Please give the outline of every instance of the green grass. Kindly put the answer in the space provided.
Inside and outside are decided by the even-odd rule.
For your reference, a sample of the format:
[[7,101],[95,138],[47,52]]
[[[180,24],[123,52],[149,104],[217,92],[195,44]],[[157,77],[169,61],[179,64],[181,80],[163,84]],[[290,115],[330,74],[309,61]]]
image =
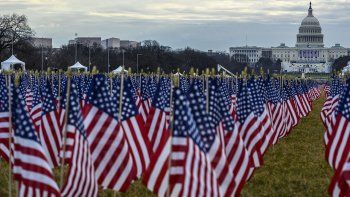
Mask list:
[[252,179],[247,183],[242,192],[242,196],[327,196],[327,190],[332,174],[332,170],[325,161],[323,139],[324,129],[319,117],[320,111],[324,100],[320,99],[314,103],[313,110],[308,117],[302,119],[298,126],[292,130],[288,136],[282,139],[264,155],[264,164],[261,168],[257,169]]
[[[286,137],[280,140],[275,147],[269,149],[264,158],[264,164],[261,168],[257,169],[252,178],[243,189],[242,196],[327,196],[327,189],[332,175],[332,171],[324,159],[323,137],[324,129],[319,117],[320,111],[324,100],[320,99],[314,103],[314,109],[308,117],[304,118],[296,128]],[[112,191],[100,191],[99,196],[154,196],[140,181],[136,181],[126,193],[115,193]],[[8,167],[4,162],[0,162],[0,196],[8,196]],[[56,180],[59,177],[57,169],[56,172]]]

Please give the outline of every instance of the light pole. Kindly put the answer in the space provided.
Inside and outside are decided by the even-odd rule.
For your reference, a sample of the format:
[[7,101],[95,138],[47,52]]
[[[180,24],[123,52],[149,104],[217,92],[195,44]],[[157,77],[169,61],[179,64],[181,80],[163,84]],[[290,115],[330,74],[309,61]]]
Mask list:
[[90,46],[88,46],[88,52],[89,56],[88,57],[89,71],[91,72],[91,59],[90,58],[91,54],[90,50]]
[[77,36],[79,34],[75,33],[75,64],[77,61],[77,43],[78,45],[77,41],[78,43]]
[[137,54],[137,75],[139,72],[139,56],[142,56],[142,54]]
[[107,62],[108,66],[107,64],[108,68],[107,67],[108,70],[108,74],[109,72],[110,65],[109,56],[109,47],[107,47]]
[[43,52],[43,46],[41,43],[41,72],[43,72],[43,66],[44,62],[42,61],[44,61]]
[[123,68],[125,65],[125,60],[124,55],[125,51],[123,50],[122,49],[123,59]]

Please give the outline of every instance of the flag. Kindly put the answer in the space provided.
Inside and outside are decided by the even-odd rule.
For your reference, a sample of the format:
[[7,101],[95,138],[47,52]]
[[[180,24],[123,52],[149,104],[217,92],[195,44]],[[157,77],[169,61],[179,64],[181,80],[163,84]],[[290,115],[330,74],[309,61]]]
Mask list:
[[248,84],[251,92],[253,104],[252,107],[254,114],[257,118],[259,123],[261,139],[262,144],[260,150],[262,155],[263,154],[264,154],[268,148],[269,145],[271,145],[274,138],[275,132],[272,126],[271,122],[271,118],[268,110],[266,105],[265,104],[265,99],[264,90],[265,88],[261,78],[257,80],[253,78]]
[[[247,179],[250,167],[250,161],[242,139],[234,128],[234,121],[229,111],[229,105],[230,103],[228,93],[225,87],[225,82],[219,82],[215,79],[209,79],[209,112],[211,121],[216,131],[215,140],[212,145],[209,154],[210,158],[216,158],[211,161],[218,178],[218,182],[224,196],[232,195],[237,196],[239,195]],[[229,189],[225,187],[229,185]]]
[[[292,122],[292,127],[294,127],[299,123],[301,115],[300,114],[299,108],[295,100],[296,96],[293,86],[289,86],[289,84],[284,84],[284,93],[287,98],[285,100],[286,109],[288,112],[291,118]],[[288,128],[288,134],[291,129],[292,128],[290,128]]]
[[350,105],[349,100],[350,94],[350,90],[349,86],[350,80],[348,80],[345,91],[341,94],[340,98],[339,103],[336,110],[332,126],[332,131],[330,136],[328,145],[326,147],[326,154],[328,162],[335,171],[335,173],[332,179],[329,189],[329,193],[334,196],[340,196],[339,194],[345,193],[345,194],[349,195],[349,176],[350,142]]
[[339,101],[339,97],[340,95],[343,91],[343,85],[339,79],[340,78],[334,78],[332,82],[331,90],[330,94],[327,98],[321,111],[321,120],[323,121],[325,129],[326,129],[324,136],[324,142],[327,147],[328,143],[332,130],[332,122],[334,118],[334,113]]
[[86,103],[83,111],[84,123],[87,133],[87,138],[89,142],[92,160],[94,161],[95,173],[99,185],[117,191],[126,191],[129,187],[131,183],[136,177],[136,168],[133,161],[128,144],[117,120],[118,118],[118,107],[116,102],[112,102],[107,80],[104,75],[95,75],[92,80],[88,91]]
[[62,188],[62,196],[97,196],[98,190],[98,186],[97,181],[95,177],[95,171],[92,158],[90,151],[89,145],[84,127],[83,118],[80,106],[80,100],[78,96],[77,87],[72,79],[68,101],[69,108],[66,126],[67,130],[67,138],[66,142],[67,150],[71,151],[71,156],[69,162],[70,168],[69,168],[67,180]]
[[[208,127],[208,120],[205,116],[200,119],[195,119],[194,114],[202,116],[198,110],[203,110],[203,107],[199,107],[193,111],[191,105],[198,104],[196,100],[189,101],[180,89],[176,89],[174,97],[174,127],[172,145],[170,177],[170,194],[173,196],[218,196],[222,195],[217,182],[217,178],[208,155],[210,151],[211,146],[215,139],[215,131],[206,130],[206,123]],[[190,92],[188,96],[194,96],[198,97],[195,92]],[[196,125],[199,120],[200,125]]]
[[121,123],[122,129],[129,145],[136,167],[137,171],[137,176],[140,177],[142,173],[146,170],[150,162],[150,158],[152,154],[152,149],[146,132],[144,126],[144,122],[142,118],[141,114],[139,114],[132,95],[133,87],[130,78],[125,78],[123,89],[123,93],[124,94],[120,95],[121,79],[116,79],[114,82],[114,86],[113,90],[115,90],[113,96],[119,109],[120,98],[122,95],[122,110]]
[[334,112],[331,123],[331,129],[328,141],[325,152],[326,158],[331,167],[336,170],[342,168],[343,163],[347,159],[346,156],[350,150],[350,129],[349,131],[350,126],[349,124],[350,116],[348,112],[348,108],[349,102],[348,103],[349,93],[348,83],[345,88],[345,92],[341,94],[339,99],[339,103]]
[[41,123],[42,109],[41,92],[40,87],[37,83],[36,80],[34,80],[32,85],[33,93],[35,93],[31,96],[33,97],[31,103],[30,117],[32,120],[36,129],[36,132],[39,133],[39,128]]
[[13,139],[14,147],[14,151],[13,155],[14,159],[13,172],[15,178],[18,182],[18,196],[61,196],[57,185],[53,177],[52,171],[47,160],[43,149],[37,136],[33,125],[25,109],[25,102],[18,88],[14,88],[13,92],[12,111],[13,112],[12,116],[14,132]]
[[291,130],[293,126],[294,125],[298,123],[298,119],[294,106],[294,104],[288,93],[286,86],[283,86],[282,89],[281,93],[282,103],[283,124],[282,130],[279,134],[279,138],[285,137]]
[[56,100],[51,90],[51,85],[47,79],[43,88],[42,93],[42,100],[43,98],[42,107],[42,112],[40,128],[39,135],[43,148],[48,158],[49,163],[52,168],[59,166],[60,160],[59,155],[62,144],[62,136],[59,119],[59,115],[56,109]]
[[151,95],[148,84],[150,80],[149,78],[145,76],[141,76],[141,84],[140,95],[138,99],[137,98],[136,103],[139,113],[140,113],[143,120],[145,122],[147,121],[147,117],[148,117],[151,105]]
[[169,78],[162,77],[159,83],[157,92],[155,93],[153,105],[150,109],[149,115],[146,122],[145,127],[148,133],[148,138],[152,147],[153,152],[156,152],[161,142],[162,137],[168,128],[168,123],[169,119],[168,119],[170,112],[170,96],[171,86]]
[[254,167],[259,167],[262,163],[262,155],[261,151],[262,141],[262,137],[260,133],[261,130],[260,123],[254,113],[252,105],[254,105],[250,90],[245,83],[243,84],[238,94],[237,107],[237,121],[235,122],[235,126],[238,131],[241,135],[247,149],[251,158],[254,163]]
[[275,130],[275,136],[271,138],[272,140],[272,144],[276,144],[278,140],[278,138],[283,131],[284,125],[283,111],[282,102],[280,94],[280,87],[278,79],[274,81],[274,80],[269,77],[267,80],[267,107],[269,111],[271,117],[273,129]]
[[10,135],[9,128],[9,117],[10,115],[9,110],[8,89],[6,86],[5,78],[4,75],[0,75],[0,154],[2,158],[4,158],[8,163],[10,154],[9,145],[9,139]]

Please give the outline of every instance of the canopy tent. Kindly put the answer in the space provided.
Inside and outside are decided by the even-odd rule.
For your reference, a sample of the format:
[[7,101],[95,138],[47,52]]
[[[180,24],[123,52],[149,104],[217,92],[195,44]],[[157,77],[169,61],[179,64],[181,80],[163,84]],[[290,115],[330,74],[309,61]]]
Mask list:
[[178,72],[173,75],[178,76],[182,76],[184,75],[179,72]]
[[80,62],[76,62],[74,65],[69,67],[68,69],[70,70],[74,70],[78,71],[82,69],[85,71],[87,71],[87,67],[82,65]]
[[347,66],[346,66],[342,69],[342,73],[343,75],[348,74],[350,74],[350,60],[347,64]]
[[[111,72],[114,74],[120,74],[123,70],[123,66],[119,66],[119,67]],[[124,73],[128,73],[128,72],[124,67]]]
[[25,71],[25,63],[22,61],[21,61],[14,56],[13,54],[10,58],[2,62],[1,61],[1,66],[2,70],[9,70],[13,69],[13,66],[16,65],[21,65],[23,71],[24,69]]

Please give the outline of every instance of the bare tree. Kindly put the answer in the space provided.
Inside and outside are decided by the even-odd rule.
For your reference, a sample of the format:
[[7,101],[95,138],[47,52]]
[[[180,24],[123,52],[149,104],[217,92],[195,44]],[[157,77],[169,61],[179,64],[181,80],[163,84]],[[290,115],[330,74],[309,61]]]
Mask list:
[[4,50],[11,47],[13,41],[14,44],[19,43],[23,43],[28,40],[33,36],[34,36],[34,31],[29,27],[27,17],[24,15],[11,14],[13,15],[8,15],[0,16],[0,53]]

